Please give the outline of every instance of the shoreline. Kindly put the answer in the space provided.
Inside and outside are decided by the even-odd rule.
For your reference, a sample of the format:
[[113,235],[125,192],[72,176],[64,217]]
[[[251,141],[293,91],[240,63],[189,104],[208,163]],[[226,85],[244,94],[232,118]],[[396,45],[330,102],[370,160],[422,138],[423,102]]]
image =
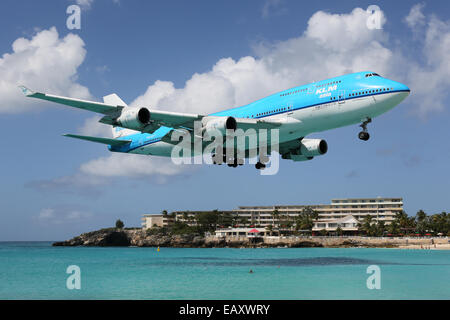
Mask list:
[[346,237],[322,237],[300,236],[278,237],[269,236],[257,238],[239,237],[225,237],[221,238],[214,236],[202,236],[198,234],[168,235],[150,235],[141,229],[121,229],[109,228],[85,233],[65,241],[54,242],[52,246],[89,246],[108,247],[112,246],[131,247],[163,247],[186,248],[315,248],[386,248],[430,250],[450,250],[450,241],[448,237],[424,238],[399,238],[365,237],[358,236]]

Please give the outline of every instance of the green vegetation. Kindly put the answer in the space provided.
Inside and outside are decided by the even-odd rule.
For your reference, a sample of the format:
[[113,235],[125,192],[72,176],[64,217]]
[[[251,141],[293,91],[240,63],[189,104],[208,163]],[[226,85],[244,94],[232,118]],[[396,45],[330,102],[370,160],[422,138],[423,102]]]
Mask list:
[[[183,213],[182,217],[185,222],[175,220],[167,226],[161,227],[154,226],[146,231],[148,235],[170,235],[193,234],[203,234],[206,232],[214,232],[219,227],[227,227],[231,226],[235,223],[234,218],[228,213],[224,213],[214,210],[215,211],[204,212],[200,212],[195,215],[195,217],[190,217],[187,213]],[[169,214],[164,210],[162,214],[167,217],[175,218],[174,213]],[[194,222],[193,226],[189,226],[187,222],[191,223]]]
[[318,219],[319,215],[317,211],[314,210],[310,207],[305,207],[302,211],[300,215],[296,218],[295,225],[295,230],[300,233],[311,232],[314,225],[314,221]]
[[361,233],[368,236],[400,236],[405,235],[412,236],[435,235],[450,235],[450,214],[443,212],[439,214],[434,214],[429,216],[422,210],[417,212],[416,216],[409,216],[403,211],[397,214],[391,224],[387,225],[382,221],[374,222],[372,216],[366,216],[365,218],[358,226]]
[[[359,234],[374,237],[381,236],[428,235],[432,236],[441,235],[450,235],[450,214],[443,212],[439,214],[427,215],[422,209],[414,216],[409,216],[403,211],[397,214],[394,220],[389,225],[382,221],[376,221],[376,217],[367,215],[358,225]],[[162,227],[154,226],[147,230],[147,234],[156,235],[203,234],[207,232],[213,233],[217,228],[235,227],[238,225],[244,227],[258,227],[253,217],[249,219],[245,217],[239,217],[228,212],[224,213],[217,210],[201,212],[196,212],[195,216],[190,215],[189,212],[183,212],[181,221],[176,221],[174,212],[169,214],[165,209],[162,213],[164,217],[168,218],[170,222],[168,226]],[[295,218],[288,215],[282,215],[276,209],[272,213],[272,224],[266,227],[270,235],[291,234],[299,235],[312,234],[312,230],[315,221],[319,218],[319,214],[310,207],[305,207],[299,215]],[[321,230],[317,233],[322,236],[331,235],[341,235],[345,234],[340,226],[335,231],[329,232],[325,230]],[[116,223],[116,228],[123,228],[123,222],[119,220]]]
[[116,228],[119,229],[123,229],[124,227],[124,223],[119,219],[117,219],[115,225]]
[[199,231],[197,227],[193,227],[188,225],[185,223],[177,221],[175,221],[175,222],[163,227],[154,226],[146,231],[147,235],[176,235],[191,234],[195,234],[200,233],[197,231]]

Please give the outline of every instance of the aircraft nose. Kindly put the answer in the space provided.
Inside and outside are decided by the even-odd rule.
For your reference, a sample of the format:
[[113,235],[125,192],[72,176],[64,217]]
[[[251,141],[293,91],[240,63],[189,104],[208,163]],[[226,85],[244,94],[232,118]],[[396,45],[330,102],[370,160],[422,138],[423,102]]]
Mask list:
[[409,87],[404,84],[397,82],[395,86],[397,91],[405,92],[409,95],[411,90],[410,89]]
[[400,85],[402,86],[401,90],[407,92],[408,94],[409,95],[411,91],[409,87],[403,84]]
[[397,93],[398,97],[400,100],[399,102],[403,101],[406,97],[408,97],[411,91],[409,87],[404,84],[398,82],[394,85],[394,89]]

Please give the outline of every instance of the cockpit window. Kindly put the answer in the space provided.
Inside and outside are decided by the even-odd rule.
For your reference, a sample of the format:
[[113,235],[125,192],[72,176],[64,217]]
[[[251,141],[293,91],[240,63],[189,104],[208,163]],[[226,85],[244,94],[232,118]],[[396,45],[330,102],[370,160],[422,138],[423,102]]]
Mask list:
[[379,74],[375,73],[368,73],[370,74],[366,74],[365,77],[377,76],[381,76]]

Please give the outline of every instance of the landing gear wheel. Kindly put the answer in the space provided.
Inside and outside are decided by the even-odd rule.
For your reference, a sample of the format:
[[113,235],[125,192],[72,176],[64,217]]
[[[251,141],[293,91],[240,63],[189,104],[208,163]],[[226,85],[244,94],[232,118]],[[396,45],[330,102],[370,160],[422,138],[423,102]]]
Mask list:
[[362,131],[358,134],[359,139],[364,140],[362,141],[366,141],[369,140],[370,136],[370,134],[368,132]]
[[359,139],[365,141],[369,140],[370,136],[367,130],[367,124],[368,124],[372,121],[371,118],[366,118],[366,119],[360,126],[363,130],[358,135]]
[[235,160],[231,163],[228,163],[228,166],[231,167],[236,168],[238,165],[237,159],[233,159]]
[[264,169],[266,166],[266,165],[260,162],[258,162],[255,164],[255,168],[258,170]]

